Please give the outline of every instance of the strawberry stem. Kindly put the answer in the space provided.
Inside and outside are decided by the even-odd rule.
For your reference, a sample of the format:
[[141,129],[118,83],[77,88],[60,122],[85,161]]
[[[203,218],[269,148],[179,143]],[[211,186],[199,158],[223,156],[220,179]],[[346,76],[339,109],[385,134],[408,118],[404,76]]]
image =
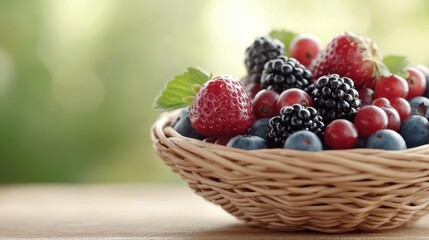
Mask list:
[[200,90],[201,86],[200,84],[195,84],[191,86],[191,88],[192,92],[196,94]]
[[186,97],[182,97],[182,100],[185,104],[190,105],[193,103],[195,97],[193,96],[184,96]]

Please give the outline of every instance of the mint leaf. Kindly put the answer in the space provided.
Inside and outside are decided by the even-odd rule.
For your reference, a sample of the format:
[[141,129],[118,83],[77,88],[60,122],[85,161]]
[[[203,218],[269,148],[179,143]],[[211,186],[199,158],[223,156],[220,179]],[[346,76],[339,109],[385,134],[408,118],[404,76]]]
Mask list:
[[270,32],[269,35],[271,38],[280,40],[284,45],[285,49],[285,54],[288,56],[290,56],[290,49],[289,51],[290,42],[298,35],[295,33],[290,31],[284,30],[274,30]]
[[400,76],[404,78],[408,78],[408,74],[405,68],[406,68],[409,63],[410,63],[406,57],[394,55],[391,55],[384,57],[382,61],[392,74],[395,74]]
[[188,68],[187,71],[180,75],[175,76],[172,80],[168,82],[166,88],[162,92],[155,100],[153,104],[154,108],[160,111],[168,111],[184,107],[190,104],[189,100],[195,95],[195,90],[198,89],[197,85],[202,86],[209,78],[208,74],[199,68]]

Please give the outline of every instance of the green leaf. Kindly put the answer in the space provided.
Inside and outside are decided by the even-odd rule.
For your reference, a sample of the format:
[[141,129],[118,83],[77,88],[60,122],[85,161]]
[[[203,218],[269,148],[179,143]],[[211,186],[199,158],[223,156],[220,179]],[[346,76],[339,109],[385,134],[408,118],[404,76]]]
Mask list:
[[373,73],[376,78],[383,77],[381,76],[387,77],[391,75],[391,73],[387,66],[382,62],[377,60],[375,60],[375,69]]
[[285,53],[288,57],[290,54],[289,48],[290,44],[290,43],[297,35],[296,33],[281,29],[283,30],[274,30],[269,33],[269,35],[271,38],[280,40],[284,45],[285,49]]
[[385,57],[384,57],[382,61],[392,74],[396,74],[404,78],[408,78],[408,74],[405,68],[406,68],[409,63],[410,63],[406,57],[394,55],[390,55]]
[[187,71],[180,75],[175,76],[172,80],[168,82],[166,87],[161,93],[155,100],[153,104],[154,108],[160,111],[168,111],[184,107],[190,104],[190,101],[196,93],[194,91],[198,88],[196,87],[202,85],[209,80],[209,75],[199,68],[188,68]]

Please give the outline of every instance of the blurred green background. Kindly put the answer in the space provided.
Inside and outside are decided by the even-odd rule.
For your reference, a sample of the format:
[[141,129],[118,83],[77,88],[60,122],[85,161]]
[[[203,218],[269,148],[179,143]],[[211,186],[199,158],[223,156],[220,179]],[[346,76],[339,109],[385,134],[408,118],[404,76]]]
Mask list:
[[342,31],[351,31],[363,34],[377,41],[382,53],[406,55],[414,63],[429,64],[429,0],[401,0],[297,1],[157,0],[48,0],[44,1],[16,0],[0,0],[0,182],[179,182],[178,178],[169,170],[153,152],[149,136],[149,128],[159,114],[151,108],[152,101],[168,80],[188,67],[198,65],[215,74],[227,73],[240,77],[246,72],[243,63],[245,48],[258,36],[267,34],[270,30],[283,28],[302,33],[309,32],[319,36],[324,44]]

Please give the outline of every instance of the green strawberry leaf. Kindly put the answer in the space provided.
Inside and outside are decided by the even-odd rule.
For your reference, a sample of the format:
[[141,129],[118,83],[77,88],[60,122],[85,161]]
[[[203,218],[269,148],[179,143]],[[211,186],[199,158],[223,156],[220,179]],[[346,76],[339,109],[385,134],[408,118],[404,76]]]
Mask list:
[[168,111],[184,107],[192,103],[193,97],[199,89],[199,87],[209,80],[209,75],[201,69],[197,67],[198,68],[188,68],[187,71],[180,75],[175,76],[172,80],[168,82],[166,87],[161,93],[155,100],[152,106],[159,111]]
[[382,61],[392,74],[395,74],[400,76],[404,78],[407,78],[408,76],[406,69],[405,69],[410,62],[409,61],[406,57],[394,55],[388,55],[390,56],[385,56]]
[[377,60],[375,60],[375,68],[373,73],[374,73],[377,78],[382,77],[387,77],[391,75],[391,73],[387,66],[382,62]]
[[290,55],[290,51],[289,49],[290,43],[297,35],[296,33],[281,29],[283,30],[274,30],[269,33],[269,35],[271,38],[280,40],[284,45],[285,53],[288,57]]

